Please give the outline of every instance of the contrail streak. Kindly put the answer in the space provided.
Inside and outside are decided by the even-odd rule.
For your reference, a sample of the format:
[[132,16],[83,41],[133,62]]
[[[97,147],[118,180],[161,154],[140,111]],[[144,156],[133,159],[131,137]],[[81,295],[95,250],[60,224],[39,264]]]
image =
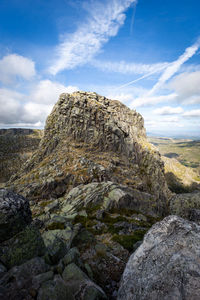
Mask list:
[[117,90],[130,85],[141,80],[150,76],[156,73],[160,72],[165,69],[167,68],[168,64],[167,65],[161,68],[149,73],[138,78],[125,84],[118,87]]
[[132,35],[133,31],[134,19],[135,21],[136,8],[137,2],[134,2],[133,7],[133,12],[131,21],[130,30],[130,35]]
[[198,39],[196,43],[195,43],[191,46],[187,48],[186,49],[184,53],[175,61],[169,64],[169,65],[166,69],[161,76],[158,81],[148,93],[148,95],[151,95],[157,90],[167,81],[178,71],[183,64],[187,61],[196,53],[200,46],[200,39]]

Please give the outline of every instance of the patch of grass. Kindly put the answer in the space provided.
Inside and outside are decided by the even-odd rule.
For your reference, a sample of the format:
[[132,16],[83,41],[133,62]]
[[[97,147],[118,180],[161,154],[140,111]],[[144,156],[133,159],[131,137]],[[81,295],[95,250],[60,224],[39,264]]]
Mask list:
[[47,201],[43,201],[39,203],[41,207],[45,208],[43,207],[45,207],[53,201],[51,200]]
[[119,243],[122,246],[129,251],[132,251],[133,249],[134,244],[138,241],[142,240],[144,236],[144,234],[148,231],[146,230],[137,230],[131,235],[117,235],[117,234],[113,236],[112,240]]

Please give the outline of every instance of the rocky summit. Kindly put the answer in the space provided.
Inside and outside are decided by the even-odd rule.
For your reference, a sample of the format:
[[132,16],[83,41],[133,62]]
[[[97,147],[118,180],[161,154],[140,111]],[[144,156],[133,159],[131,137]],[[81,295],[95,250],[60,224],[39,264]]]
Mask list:
[[0,299],[21,300],[50,300],[153,299],[198,299],[199,291],[198,281],[200,270],[198,259],[199,253],[199,225],[175,216],[167,217],[171,212],[198,223],[200,214],[199,193],[173,195],[168,188],[165,178],[164,167],[160,154],[154,146],[147,142],[143,119],[141,115],[116,100],[111,100],[95,93],[83,92],[76,92],[71,94],[61,94],[46,122],[44,133],[36,150],[19,171],[13,173],[5,188],[0,190]]
[[118,101],[110,100],[95,93],[77,92],[72,94],[62,94],[54,107],[52,112],[47,119],[43,137],[39,145],[38,149],[31,158],[24,166],[23,171],[11,178],[10,187],[17,192],[22,194],[35,202],[59,198],[67,194],[72,188],[81,184],[87,184],[93,182],[99,182],[110,181],[117,184],[122,184],[136,190],[147,193],[152,196],[151,202],[153,210],[160,215],[165,215],[167,210],[167,201],[169,194],[164,175],[164,167],[158,151],[152,145],[147,142],[144,126],[144,122],[142,116],[135,111],[128,108]]

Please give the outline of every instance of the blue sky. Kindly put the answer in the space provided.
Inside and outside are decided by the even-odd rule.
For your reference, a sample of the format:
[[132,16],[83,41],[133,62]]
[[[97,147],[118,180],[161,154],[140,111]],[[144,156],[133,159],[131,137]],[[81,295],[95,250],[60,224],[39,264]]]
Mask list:
[[25,127],[42,128],[47,116],[56,102],[60,93],[78,90],[94,91],[112,99],[117,99],[141,113],[145,121],[145,126],[148,132],[162,136],[200,136],[200,23],[199,18],[200,4],[198,0],[103,0],[12,0],[0,0],[0,127]]

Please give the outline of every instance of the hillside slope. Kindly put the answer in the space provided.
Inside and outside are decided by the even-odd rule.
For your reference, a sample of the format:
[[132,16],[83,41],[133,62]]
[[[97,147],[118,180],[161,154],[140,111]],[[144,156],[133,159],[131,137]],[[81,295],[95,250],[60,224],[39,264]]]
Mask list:
[[18,172],[21,167],[26,160],[31,157],[32,153],[36,150],[38,146],[42,136],[42,130],[24,129],[10,128],[12,129],[0,129],[0,184],[5,182],[9,180],[10,176]]

